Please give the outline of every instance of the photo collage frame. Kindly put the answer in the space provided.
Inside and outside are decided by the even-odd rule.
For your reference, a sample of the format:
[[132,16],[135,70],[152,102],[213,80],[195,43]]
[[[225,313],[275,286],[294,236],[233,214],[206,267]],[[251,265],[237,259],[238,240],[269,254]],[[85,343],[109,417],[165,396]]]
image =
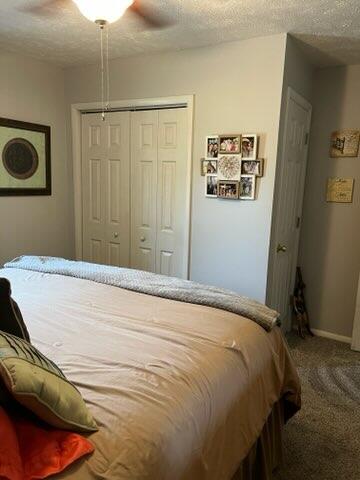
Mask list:
[[221,135],[210,135],[206,137],[205,152],[205,158],[201,159],[201,175],[205,177],[205,196],[211,198],[217,198],[239,200],[255,200],[256,196],[256,178],[264,176],[264,160],[257,157],[259,139],[257,134],[225,134]]

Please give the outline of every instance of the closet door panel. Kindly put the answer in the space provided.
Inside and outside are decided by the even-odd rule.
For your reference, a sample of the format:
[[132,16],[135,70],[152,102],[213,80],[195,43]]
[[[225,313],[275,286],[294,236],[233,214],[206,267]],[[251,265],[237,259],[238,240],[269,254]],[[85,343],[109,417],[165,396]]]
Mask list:
[[90,254],[88,259],[86,260],[96,263],[103,263],[103,254],[104,244],[103,240],[91,238],[89,243],[90,249]]
[[90,116],[83,116],[82,121],[82,181],[83,213],[83,260],[98,263],[104,263],[105,241],[105,215],[103,199],[104,193],[103,152],[105,142],[105,132],[97,118],[92,115]]
[[186,195],[188,148],[187,141],[187,113],[186,109],[159,110],[159,126],[158,171],[157,216],[158,220],[157,225],[156,271],[162,274],[186,278],[187,262],[185,247],[187,241],[185,237],[186,207]]
[[137,269],[155,272],[156,244],[157,216],[156,206],[157,190],[158,124],[158,111],[131,112],[131,267]]
[[112,112],[106,115],[105,125],[107,144],[107,153],[105,161],[106,189],[106,197],[105,201],[106,209],[106,226],[105,230],[106,242],[106,256],[105,263],[117,266],[130,267],[130,116],[129,112]]
[[160,269],[159,273],[163,275],[172,276],[174,275],[174,269],[173,262],[174,252],[169,252],[161,250],[160,255]]
[[102,187],[101,182],[101,160],[94,158],[90,158],[86,167],[88,169],[89,181],[89,188],[88,192],[89,198],[89,221],[99,225],[102,221],[101,202]]
[[104,122],[99,114],[84,115],[82,119],[82,154],[83,196],[83,260],[92,262],[120,266],[129,266],[130,254],[130,189],[129,185],[130,177],[130,117],[128,112],[109,112]]

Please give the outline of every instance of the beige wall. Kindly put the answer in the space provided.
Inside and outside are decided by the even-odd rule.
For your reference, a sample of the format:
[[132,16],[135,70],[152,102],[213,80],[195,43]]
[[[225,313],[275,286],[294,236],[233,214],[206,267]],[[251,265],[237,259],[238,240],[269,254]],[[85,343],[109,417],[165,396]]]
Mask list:
[[[115,60],[111,62],[111,96],[113,100],[195,94],[193,167],[191,279],[232,289],[261,300],[265,298],[273,194],[286,39],[285,34],[204,48],[191,49],[177,52]],[[238,202],[205,198],[204,193],[204,178],[200,176],[200,158],[204,156],[205,135],[224,132],[255,132],[260,134],[260,156],[265,158],[265,176],[259,181],[258,200],[253,202]],[[65,73],[67,103],[99,101],[99,69],[97,65],[68,69]]]
[[16,256],[23,254],[32,254],[55,255],[68,257],[74,254],[73,227],[70,196],[72,187],[69,181],[69,167],[67,159],[65,124],[64,78],[61,70],[38,61],[11,54],[0,53],[0,116],[13,119],[50,125],[52,129],[52,161],[53,195],[48,197],[0,197],[0,216],[1,220],[0,239],[0,264]]
[[[351,336],[355,307],[360,264],[360,158],[329,159],[329,140],[331,132],[340,128],[360,128],[360,65],[357,66],[327,68],[316,71],[313,95],[313,120],[310,144],[310,151],[305,194],[303,222],[301,237],[300,263],[303,268],[305,280],[307,284],[307,295],[312,327],[345,336]],[[325,193],[327,178],[335,176],[355,178],[354,200],[352,204],[325,203]]]

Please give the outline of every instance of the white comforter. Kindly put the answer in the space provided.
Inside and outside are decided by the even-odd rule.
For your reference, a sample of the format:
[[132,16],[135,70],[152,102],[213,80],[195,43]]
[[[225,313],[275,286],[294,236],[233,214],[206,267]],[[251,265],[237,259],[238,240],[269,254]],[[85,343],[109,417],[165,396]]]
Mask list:
[[12,268],[0,270],[0,275],[8,277],[12,284],[13,294],[21,309],[33,342],[43,353],[56,362],[68,377],[80,389],[100,428],[99,432],[89,436],[97,450],[87,461],[81,461],[57,478],[72,480],[112,479],[119,480],[229,480],[259,435],[274,403],[284,396],[295,405],[299,405],[299,381],[280,331],[277,327],[269,333],[253,322],[238,315],[208,307],[167,300],[85,280]]

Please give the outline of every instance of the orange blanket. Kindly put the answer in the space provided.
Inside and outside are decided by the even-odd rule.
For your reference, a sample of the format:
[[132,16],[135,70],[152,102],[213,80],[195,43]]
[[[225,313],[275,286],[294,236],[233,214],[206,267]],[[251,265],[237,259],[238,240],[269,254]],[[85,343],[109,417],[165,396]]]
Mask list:
[[1,406],[0,408],[0,480],[24,480],[43,479],[63,470],[81,457],[94,451],[94,448],[89,441],[77,434],[41,426],[25,418],[9,416]]

